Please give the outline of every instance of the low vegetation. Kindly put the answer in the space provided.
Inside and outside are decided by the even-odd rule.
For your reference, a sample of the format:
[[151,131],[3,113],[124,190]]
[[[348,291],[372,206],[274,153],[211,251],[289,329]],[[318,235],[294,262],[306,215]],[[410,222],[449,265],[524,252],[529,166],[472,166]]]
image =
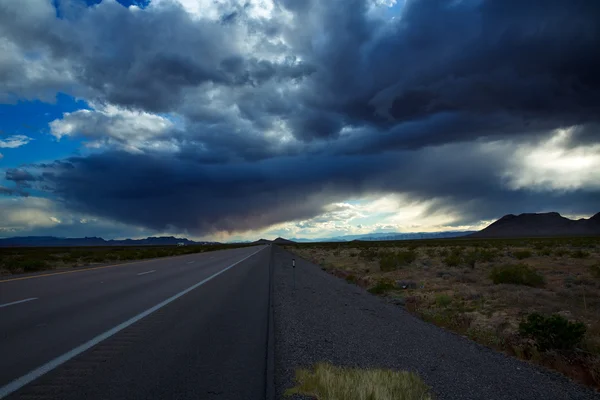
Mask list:
[[537,348],[542,351],[553,350],[572,350],[581,343],[586,331],[586,326],[581,322],[571,322],[562,316],[557,314],[549,316],[544,316],[537,313],[533,313],[528,316],[526,321],[521,322],[519,326],[519,332],[521,336],[530,338],[534,341]]
[[525,360],[552,368],[580,382],[600,388],[600,238],[548,238],[544,239],[474,239],[296,244],[287,246],[291,251],[322,266],[327,271],[390,301],[425,320],[468,337],[480,343]]
[[338,367],[325,363],[318,363],[313,370],[301,369],[296,371],[296,380],[297,386],[286,391],[285,396],[300,395],[310,396],[319,400],[431,400],[430,389],[415,373],[404,371],[398,371],[379,369],[362,369]]
[[540,287],[544,285],[544,277],[533,269],[525,264],[508,264],[504,265],[493,267],[490,274],[493,284],[509,284],[522,285],[534,287]]
[[16,248],[0,248],[0,275],[34,272],[53,269],[60,269],[87,266],[97,264],[102,264],[126,262],[136,260],[166,257],[204,252],[243,246],[238,244],[234,245],[218,244],[220,245],[166,246],[150,246],[90,247],[67,247],[45,248],[22,247]]

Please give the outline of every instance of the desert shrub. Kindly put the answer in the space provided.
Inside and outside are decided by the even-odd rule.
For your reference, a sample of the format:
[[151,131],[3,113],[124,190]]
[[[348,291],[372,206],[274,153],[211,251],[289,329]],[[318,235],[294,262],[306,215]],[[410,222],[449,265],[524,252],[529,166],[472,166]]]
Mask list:
[[452,302],[452,298],[449,295],[445,294],[437,294],[435,298],[436,305],[439,307],[445,307],[449,306]]
[[575,258],[585,258],[589,257],[590,254],[587,252],[581,250],[577,250],[570,253],[570,257]]
[[486,249],[484,250],[479,251],[478,256],[478,260],[484,262],[491,262],[498,258],[498,253],[496,250]]
[[463,257],[464,263],[471,268],[475,268],[477,261],[481,261],[482,257],[482,255],[481,257],[482,251],[480,250],[474,250],[466,253]]
[[72,263],[77,262],[78,259],[75,257],[70,253],[66,253],[68,254],[63,254],[61,257],[61,261],[65,263]]
[[364,259],[368,261],[372,261],[376,259],[379,255],[379,251],[369,248],[363,250],[359,253],[359,257]]
[[529,338],[534,340],[538,349],[541,351],[556,349],[561,350],[568,350],[572,349],[580,343],[584,336],[587,328],[583,322],[571,322],[559,315],[555,314],[550,316],[545,316],[537,313],[533,313],[527,316],[526,321],[522,321],[519,326],[519,333],[522,337]]
[[394,289],[395,287],[394,282],[391,280],[387,279],[383,279],[379,281],[374,286],[368,289],[369,292],[373,294],[383,294],[390,290]]
[[405,251],[399,251],[396,253],[388,253],[382,256],[379,263],[382,272],[387,272],[392,271],[396,269],[401,266],[407,265],[413,262],[417,257],[416,252],[410,250]]
[[446,266],[453,267],[460,265],[461,259],[460,255],[454,252],[452,252],[452,253],[446,256],[443,261]]
[[397,260],[394,254],[387,254],[381,258],[379,262],[381,272],[387,272],[395,270],[397,268],[398,264]]
[[551,249],[547,248],[541,249],[543,250],[538,251],[538,255],[541,256],[550,256],[552,253]]
[[425,251],[425,252],[428,257],[433,258],[436,256],[436,252],[435,249],[429,248]]
[[357,279],[355,275],[351,274],[349,275],[347,275],[345,279],[348,283],[356,283],[357,281]]
[[490,277],[494,284],[513,284],[537,287],[543,286],[544,282],[544,277],[536,272],[534,269],[524,264],[507,264],[500,266],[494,267],[491,272]]
[[405,251],[399,251],[396,253],[396,257],[400,265],[407,265],[415,261],[417,257],[417,253],[413,250],[409,250]]
[[516,251],[513,253],[514,257],[520,260],[522,260],[528,258],[532,256],[532,252],[529,250],[518,250],[520,251]]
[[597,278],[600,278],[600,264],[596,264],[591,266],[590,265],[589,269],[592,275]]
[[557,257],[561,257],[569,253],[568,252],[568,251],[564,249],[557,249],[554,251],[554,255]]
[[104,254],[93,254],[95,255],[91,255],[87,260],[88,260],[91,262],[99,263],[104,262],[108,260],[108,257]]
[[26,272],[33,272],[45,270],[52,268],[47,261],[35,259],[26,259],[24,260],[15,260],[12,264],[10,269],[14,271],[20,269]]
[[438,256],[441,257],[447,257],[449,254],[450,253],[448,249],[447,248],[443,248],[439,250],[438,251]]

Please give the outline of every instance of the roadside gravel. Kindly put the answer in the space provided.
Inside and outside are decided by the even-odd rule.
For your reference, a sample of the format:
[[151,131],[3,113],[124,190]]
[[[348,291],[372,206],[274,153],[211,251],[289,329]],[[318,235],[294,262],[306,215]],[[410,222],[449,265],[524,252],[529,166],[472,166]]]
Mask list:
[[[274,277],[275,373],[276,398],[282,398],[285,389],[293,386],[294,370],[299,367],[309,367],[322,360],[345,366],[390,368],[415,371],[431,387],[437,399],[476,399],[497,400],[536,399],[600,399],[600,394],[572,382],[563,376],[506,356],[414,317],[401,308],[388,303],[358,287],[328,274],[314,265],[276,246],[273,250]],[[296,259],[296,290],[293,289],[292,257]]]

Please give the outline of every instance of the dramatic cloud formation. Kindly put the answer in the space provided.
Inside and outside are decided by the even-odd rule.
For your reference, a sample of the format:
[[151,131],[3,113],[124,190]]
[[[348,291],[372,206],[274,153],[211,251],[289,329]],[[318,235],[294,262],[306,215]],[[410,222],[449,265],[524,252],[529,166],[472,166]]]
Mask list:
[[[576,215],[597,213],[600,202],[600,42],[600,3],[594,0],[544,1],[488,0],[387,2],[371,0],[294,1],[290,0],[152,0],[143,8],[105,0],[89,8],[78,0],[27,0],[0,4],[0,103],[32,98],[50,102],[57,91],[87,100],[89,108],[67,113],[49,123],[49,132],[61,141],[81,139],[85,148],[79,156],[5,170],[5,179],[14,183],[17,189],[3,188],[3,194],[29,187],[59,201],[63,209],[158,231],[176,231],[201,236],[280,228],[318,236],[338,219],[361,221],[377,212],[369,204],[398,195],[394,208],[412,210],[407,220],[394,211],[364,223],[372,229],[387,225],[416,230],[477,225],[507,213],[554,210]],[[360,206],[351,206],[350,199],[363,199]]]

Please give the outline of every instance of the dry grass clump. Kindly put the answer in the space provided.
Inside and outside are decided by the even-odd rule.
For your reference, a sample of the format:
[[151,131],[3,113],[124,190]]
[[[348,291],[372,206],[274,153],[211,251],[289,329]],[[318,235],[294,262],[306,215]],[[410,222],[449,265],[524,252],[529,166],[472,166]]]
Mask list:
[[327,363],[320,363],[315,365],[314,369],[301,369],[296,371],[296,380],[297,386],[286,391],[285,395],[290,396],[296,394],[310,396],[320,400],[431,400],[430,389],[415,373],[404,371],[397,371],[382,369],[364,369],[337,367]]

